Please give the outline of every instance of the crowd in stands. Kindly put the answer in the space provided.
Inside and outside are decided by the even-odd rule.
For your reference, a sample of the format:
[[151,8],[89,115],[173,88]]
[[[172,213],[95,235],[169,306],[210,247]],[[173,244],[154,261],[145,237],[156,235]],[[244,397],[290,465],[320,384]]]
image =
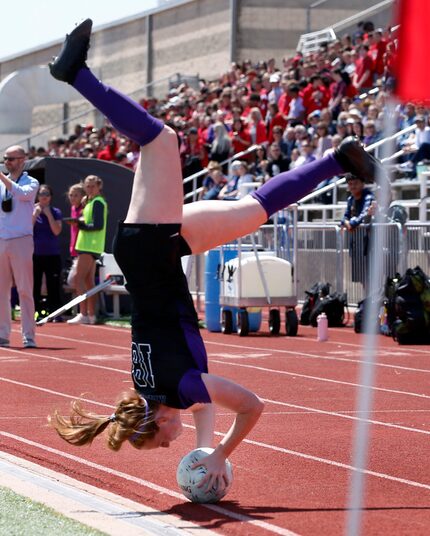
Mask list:
[[[396,54],[396,40],[395,29],[374,28],[373,22],[360,22],[352,36],[348,34],[305,55],[298,52],[292,57],[284,57],[281,67],[272,59],[254,64],[250,61],[232,64],[229,70],[213,81],[200,80],[200,86],[197,90],[184,83],[170,90],[165,99],[148,98],[141,101],[142,105],[175,129],[178,133],[184,178],[207,167],[210,161],[221,163],[233,155],[254,145],[260,145],[261,149],[242,158],[250,175],[257,181],[263,182],[279,172],[319,158],[337,146],[345,136],[356,134],[366,146],[381,138],[386,101],[394,86],[393,66]],[[56,156],[97,158],[114,162],[134,169],[139,152],[136,145],[109,126],[97,129],[90,125],[76,125],[74,133],[66,139],[52,139],[47,148],[32,149],[30,156]],[[426,107],[408,103],[398,108],[398,129],[414,123],[416,115],[424,117],[428,129],[428,111]],[[401,140],[407,148],[414,147],[414,139]],[[225,175],[230,169],[223,165],[222,171]]]
[[[371,22],[358,24],[356,32],[321,46],[317,50],[304,55],[298,52],[292,57],[285,57],[279,67],[273,58],[255,64],[250,61],[232,64],[229,69],[214,81],[200,80],[198,89],[182,84],[170,90],[165,99],[147,98],[140,102],[153,115],[160,118],[177,132],[184,178],[202,170],[200,199],[236,200],[277,174],[320,158],[336,148],[347,135],[356,135],[366,147],[381,139],[387,100],[396,84],[393,70],[397,45],[395,29],[375,29]],[[80,157],[106,160],[134,169],[139,155],[139,147],[107,124],[101,128],[77,124],[69,137],[51,139],[47,147],[31,148],[27,157]],[[401,166],[413,176],[418,162],[430,158],[430,110],[427,103],[408,103],[398,105],[396,118],[398,130],[416,124],[416,130],[400,139],[398,146],[406,151]],[[43,207],[43,199],[52,195],[47,186],[40,190],[38,207]],[[81,310],[78,316],[94,319],[93,306],[91,311]],[[39,301],[41,275],[37,273],[35,296]],[[51,311],[59,304],[58,288],[52,297]],[[238,158],[231,158],[255,145],[255,150]],[[80,185],[80,197],[85,193]],[[84,290],[83,282],[79,287],[80,292]]]

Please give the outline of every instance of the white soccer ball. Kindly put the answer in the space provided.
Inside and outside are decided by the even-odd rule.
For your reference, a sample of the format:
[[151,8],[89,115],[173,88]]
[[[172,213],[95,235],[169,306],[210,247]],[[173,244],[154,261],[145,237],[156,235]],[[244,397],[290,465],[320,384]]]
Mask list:
[[219,491],[214,487],[206,493],[205,486],[199,489],[198,484],[205,475],[207,471],[204,466],[200,466],[195,469],[191,469],[192,465],[212,453],[214,449],[204,447],[193,450],[183,457],[178,466],[177,471],[177,482],[183,494],[191,501],[197,503],[213,503],[217,502],[225,496],[229,490],[231,486],[233,478],[232,466],[228,458],[226,461],[226,469],[228,480],[228,484],[224,490]]

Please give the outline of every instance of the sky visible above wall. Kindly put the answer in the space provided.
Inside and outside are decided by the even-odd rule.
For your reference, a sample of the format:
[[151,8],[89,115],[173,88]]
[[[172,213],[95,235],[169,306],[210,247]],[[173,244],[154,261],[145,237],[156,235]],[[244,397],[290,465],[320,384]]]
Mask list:
[[149,10],[166,3],[166,0],[127,0],[120,2],[112,0],[20,0],[15,3],[7,2],[3,7],[3,21],[0,33],[0,60],[64,38],[65,34],[70,32],[76,23],[88,18],[92,18],[95,28]]

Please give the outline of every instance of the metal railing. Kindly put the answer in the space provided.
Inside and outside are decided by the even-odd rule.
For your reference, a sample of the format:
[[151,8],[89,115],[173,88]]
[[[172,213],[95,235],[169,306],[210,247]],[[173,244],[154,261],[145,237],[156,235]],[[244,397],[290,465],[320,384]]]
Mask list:
[[[369,258],[368,251],[371,238],[377,240],[375,248],[383,263],[382,276],[378,284],[382,292],[387,277],[393,277],[398,273],[402,274],[410,267],[420,266],[425,273],[430,274],[430,223],[408,223],[403,226],[397,223],[380,223],[359,226],[352,234],[338,224],[296,223],[296,208],[293,204],[289,209],[280,213],[274,224],[261,226],[251,237],[261,250],[270,251],[292,263],[295,274],[296,295],[300,303],[305,297],[305,291],[310,289],[316,282],[328,282],[332,292],[346,292],[349,305],[355,306],[366,296]],[[191,280],[191,290],[201,298],[205,291],[201,275],[204,271],[201,265],[199,285]],[[249,237],[242,237],[242,243],[249,246],[253,243]],[[200,256],[199,260],[204,264],[204,256]]]
[[336,23],[331,26],[335,31],[344,29],[350,26],[354,23],[362,20],[366,20],[374,14],[394,3],[394,0],[382,0],[382,1],[358,13],[340,21]]
[[[313,200],[320,195],[324,193],[329,192],[336,189],[340,185],[345,184],[345,178],[340,178],[332,183],[317,190],[315,190],[298,201],[299,205]],[[376,151],[386,143],[390,142],[399,138],[399,137],[412,131],[416,128],[416,125],[414,124],[391,135],[370,145],[365,147],[366,152]],[[398,154],[397,152],[392,155],[380,161],[384,163],[394,158]]]
[[[184,196],[184,201],[197,201],[199,194],[204,188],[198,185],[198,180],[199,178],[208,174],[209,170],[205,166],[205,168],[183,179],[184,186],[185,186],[192,181],[192,190]],[[239,159],[256,151],[259,145],[253,145],[246,150],[235,154],[227,159],[223,160],[220,164],[221,166],[228,165],[233,161]]]
[[[192,182],[192,189],[184,197],[184,201],[196,201],[203,188],[198,185],[198,179],[206,175],[209,170],[205,168],[183,179],[184,185],[185,186]],[[327,192],[333,191],[333,204],[336,204],[337,200],[336,191],[337,187],[345,183],[345,179],[341,178],[328,185],[313,191],[309,194],[298,201],[299,204],[306,203]],[[401,130],[390,136],[365,147],[365,151],[377,151],[377,149],[386,143],[394,140],[401,136],[410,132],[416,128],[416,125],[412,125]],[[220,165],[228,165],[234,160],[239,159],[256,151],[259,145],[253,145],[246,150],[238,153],[220,163]],[[404,153],[399,151],[381,161],[384,163],[397,157]]]
[[301,35],[296,49],[304,54],[316,50],[323,43],[327,43],[336,39],[336,31],[338,31],[349,27],[357,21],[364,20],[392,4],[393,4],[394,0],[384,0],[370,7],[336,23],[335,23],[329,27],[324,28],[318,31],[310,32],[311,25],[310,20],[311,9],[312,9],[325,2],[321,0],[315,2],[307,7],[307,33]]
[[422,223],[414,223],[406,223],[405,228],[406,231],[405,236],[405,257],[406,255],[405,263],[406,267],[411,267],[420,266],[425,273],[429,275],[430,273],[430,222]]
[[427,252],[430,245],[430,225],[402,227],[399,223],[381,223],[359,226],[352,234],[338,224],[310,223],[299,222],[295,227],[293,214],[287,214],[285,221],[261,227],[256,235],[256,239],[261,247],[275,252],[279,256],[292,262],[297,275],[296,281],[298,300],[304,300],[305,292],[317,282],[330,282],[331,291],[346,292],[350,305],[355,305],[365,297],[367,285],[370,239],[377,239],[376,250],[381,256],[383,264],[383,277],[378,288],[383,288],[386,277],[392,277],[398,272],[403,274],[407,267],[419,264],[425,271],[429,271],[430,254]]

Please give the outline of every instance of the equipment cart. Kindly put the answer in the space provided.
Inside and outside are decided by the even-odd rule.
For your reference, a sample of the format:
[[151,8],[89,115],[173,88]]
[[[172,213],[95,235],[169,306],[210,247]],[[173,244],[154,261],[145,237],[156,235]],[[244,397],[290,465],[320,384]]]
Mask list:
[[[273,235],[272,245],[276,244],[275,250],[267,250],[256,244],[255,235],[240,239],[234,244],[223,246],[222,251],[226,248],[233,248],[237,249],[238,256],[225,262],[221,254],[220,286],[221,332],[228,334],[233,332],[233,314],[237,315],[237,333],[241,336],[246,336],[249,332],[248,309],[268,307],[269,332],[275,336],[281,332],[281,308],[285,308],[285,331],[287,336],[296,336],[298,331],[298,318],[295,308],[297,304],[297,270],[295,264],[296,256],[296,210],[293,210],[293,225],[288,224],[289,219],[283,219],[281,225],[276,216],[273,228]],[[291,245],[288,249],[288,255],[285,254],[285,248],[279,246],[279,236],[285,245],[285,232],[290,238]],[[292,261],[282,258],[282,256],[290,257]],[[238,308],[234,312],[229,308]],[[249,238],[250,244],[245,244]]]

